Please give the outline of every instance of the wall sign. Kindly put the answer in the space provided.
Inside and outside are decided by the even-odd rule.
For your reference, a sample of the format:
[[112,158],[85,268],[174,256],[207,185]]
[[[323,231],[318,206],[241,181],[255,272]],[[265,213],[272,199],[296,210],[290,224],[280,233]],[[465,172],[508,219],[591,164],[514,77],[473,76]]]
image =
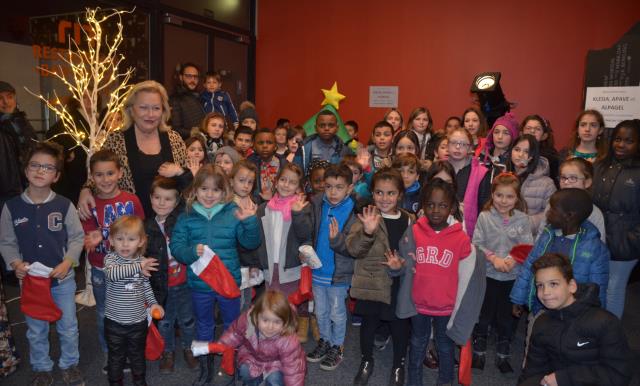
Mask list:
[[398,107],[398,94],[399,86],[369,86],[369,107],[378,108],[393,108]]
[[631,119],[640,118],[640,86],[629,86],[627,87],[587,87],[585,105],[585,109],[594,109],[600,111],[603,115],[606,127],[614,127],[621,121]]
[[596,109],[603,114],[607,128],[612,128],[621,121],[627,119],[640,118],[640,22],[638,22],[611,47],[599,50],[592,50],[588,51],[585,78],[585,109]]

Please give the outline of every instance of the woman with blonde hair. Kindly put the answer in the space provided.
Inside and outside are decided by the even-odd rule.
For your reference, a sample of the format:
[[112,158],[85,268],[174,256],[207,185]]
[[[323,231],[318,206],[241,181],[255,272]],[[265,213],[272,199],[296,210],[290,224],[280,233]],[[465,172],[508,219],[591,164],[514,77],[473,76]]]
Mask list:
[[[166,177],[177,177],[180,186],[188,186],[190,173],[185,173],[186,161],[186,152],[185,145],[180,135],[168,126],[170,114],[167,92],[161,84],[152,80],[147,80],[134,85],[125,101],[122,112],[123,118],[122,129],[108,134],[102,148],[114,151],[119,156],[123,174],[119,182],[119,188],[137,194],[141,201],[147,217],[153,216],[150,201],[149,187],[157,174]],[[95,201],[92,194],[93,181],[89,180],[81,192],[78,204],[80,218],[85,219],[92,217],[91,208],[95,207]]]

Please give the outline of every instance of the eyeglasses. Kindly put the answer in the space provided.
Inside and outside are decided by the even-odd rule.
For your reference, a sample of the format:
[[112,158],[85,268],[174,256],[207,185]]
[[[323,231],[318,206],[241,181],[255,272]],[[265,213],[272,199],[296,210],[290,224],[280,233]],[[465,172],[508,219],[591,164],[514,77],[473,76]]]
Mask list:
[[561,182],[566,183],[575,183],[579,181],[580,180],[584,180],[587,178],[583,177],[579,177],[574,175],[566,176],[561,175],[560,178],[559,176]]
[[47,173],[53,173],[57,171],[57,167],[55,165],[47,164],[42,164],[35,162],[29,162],[28,164],[28,168],[30,171],[37,172],[37,171],[42,170],[46,172]]
[[449,141],[448,144],[451,145],[456,148],[460,147],[461,148],[466,148],[470,146],[470,143],[465,142],[461,141]]

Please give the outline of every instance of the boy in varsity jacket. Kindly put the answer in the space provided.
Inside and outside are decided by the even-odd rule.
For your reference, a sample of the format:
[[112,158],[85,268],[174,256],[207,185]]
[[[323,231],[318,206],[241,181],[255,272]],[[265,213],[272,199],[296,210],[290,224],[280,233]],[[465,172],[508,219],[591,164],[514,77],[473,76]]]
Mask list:
[[[0,251],[7,265],[16,271],[16,276],[23,281],[21,308],[25,314],[31,366],[34,373],[32,384],[53,384],[53,364],[49,354],[49,323],[55,320],[60,342],[60,357],[58,364],[64,381],[70,385],[84,385],[83,377],[79,370],[78,329],[75,302],[76,285],[72,268],[78,264],[78,260],[83,248],[84,233],[75,207],[69,200],[51,191],[51,185],[59,179],[63,163],[63,152],[61,146],[47,142],[36,144],[29,155],[25,172],[29,184],[24,193],[5,202],[0,220]],[[45,273],[37,279],[33,267],[41,265],[45,266],[41,271]]]

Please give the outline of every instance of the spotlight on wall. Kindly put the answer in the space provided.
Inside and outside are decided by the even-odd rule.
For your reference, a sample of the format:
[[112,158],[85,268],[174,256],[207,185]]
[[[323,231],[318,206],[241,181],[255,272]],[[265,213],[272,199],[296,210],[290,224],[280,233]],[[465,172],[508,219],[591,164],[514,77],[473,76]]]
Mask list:
[[511,104],[506,99],[500,85],[501,72],[483,72],[475,76],[471,85],[471,92],[477,94],[481,109],[485,116],[490,128],[497,118],[510,111]]

